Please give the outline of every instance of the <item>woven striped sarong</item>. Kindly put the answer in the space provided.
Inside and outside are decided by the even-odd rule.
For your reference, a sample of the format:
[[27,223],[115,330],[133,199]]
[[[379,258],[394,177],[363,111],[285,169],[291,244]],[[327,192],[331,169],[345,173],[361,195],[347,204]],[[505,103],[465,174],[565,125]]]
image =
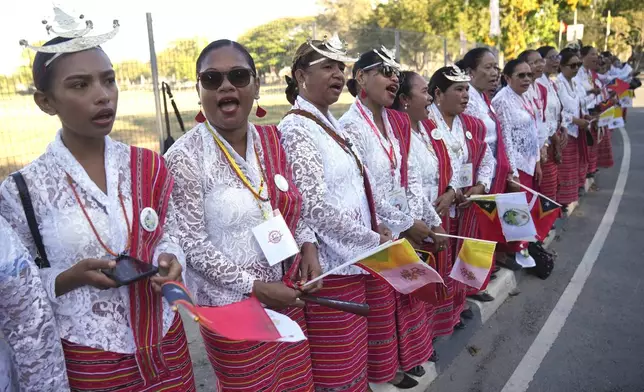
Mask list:
[[396,292],[386,281],[368,275],[366,279],[366,302],[371,307],[367,318],[368,328],[368,377],[370,383],[385,383],[393,380],[399,367],[398,352],[398,341],[396,333]]
[[[305,309],[315,388],[316,392],[364,392],[367,388],[367,358],[368,354],[367,331],[367,318],[314,304],[308,303]],[[314,295],[346,301],[361,303],[366,303],[366,287],[365,280],[368,275],[354,275],[348,276],[332,275],[324,278],[324,287]]]
[[558,166],[555,162],[554,157],[554,145],[548,146],[548,157],[547,161],[541,163],[542,176],[541,183],[539,186],[539,191],[546,196],[554,200],[557,198],[559,184],[558,183]]
[[[313,391],[313,382],[309,346],[307,341],[291,343],[233,341],[222,337],[202,327],[201,331],[208,357],[219,381],[223,392],[233,391],[280,392],[288,391],[303,392]],[[289,308],[279,311],[298,323],[306,334],[306,327],[303,310],[298,308]]]
[[597,133],[596,129],[592,129],[592,133],[594,141],[595,141],[593,145],[588,147],[588,154],[589,158],[588,167],[588,173],[586,174],[591,174],[597,172],[598,160],[598,150]]
[[170,373],[163,375],[160,381],[144,386],[134,355],[108,352],[72,343],[65,340],[62,341],[70,387],[73,392],[89,391],[96,392],[189,392],[196,391],[194,382],[192,365],[188,349],[188,344],[180,316],[177,314],[173,323],[168,332],[161,341],[162,351]]
[[[443,272],[441,275],[445,283],[445,287],[441,287],[443,295],[439,297],[434,307],[428,307],[428,317],[431,321],[433,337],[450,335],[453,331],[455,326],[458,322],[454,322],[456,314],[460,317],[463,308],[459,311],[455,304],[456,281],[449,277],[455,258],[456,241],[450,237],[448,244],[448,249],[442,252],[446,253],[441,257],[437,256],[437,260],[444,259],[449,265],[445,268],[438,268]],[[449,234],[458,235],[458,218],[449,218]]]
[[611,168],[614,164],[612,148],[612,140],[611,140],[613,132],[609,130],[606,130],[602,137],[598,147],[598,166],[604,168]]
[[580,146],[577,138],[569,136],[567,145],[562,150],[562,161],[558,168],[558,177],[559,187],[556,200],[563,205],[567,205],[578,200],[578,196],[580,164],[580,157],[579,150]]
[[422,301],[408,295],[403,295],[396,292],[396,319],[398,343],[398,351],[400,368],[407,371],[426,362],[433,353],[432,334],[431,326],[427,316],[427,304]]

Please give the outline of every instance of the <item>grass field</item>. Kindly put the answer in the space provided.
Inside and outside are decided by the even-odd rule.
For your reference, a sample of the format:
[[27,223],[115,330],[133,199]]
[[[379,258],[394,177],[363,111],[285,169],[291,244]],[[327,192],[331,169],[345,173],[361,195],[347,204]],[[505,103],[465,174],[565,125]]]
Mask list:
[[[14,95],[10,96],[0,96],[0,181],[14,171],[24,166],[42,154],[55,135],[60,126],[58,119],[44,114],[35,104],[31,96]],[[117,118],[111,136],[115,139],[130,144],[148,148],[159,151],[159,137],[156,124],[154,98],[152,91],[122,91],[119,96]],[[278,93],[284,88],[273,87],[269,89],[270,95],[262,94],[261,105],[268,111],[268,115],[260,120],[251,115],[251,121],[263,124],[277,124],[290,107],[283,94]],[[194,118],[198,109],[198,98],[194,90],[174,92],[175,100],[180,111],[187,130],[195,126]],[[346,111],[353,99],[346,91],[332,110],[333,114],[339,116]],[[176,140],[181,134],[180,128],[168,101],[172,135]]]

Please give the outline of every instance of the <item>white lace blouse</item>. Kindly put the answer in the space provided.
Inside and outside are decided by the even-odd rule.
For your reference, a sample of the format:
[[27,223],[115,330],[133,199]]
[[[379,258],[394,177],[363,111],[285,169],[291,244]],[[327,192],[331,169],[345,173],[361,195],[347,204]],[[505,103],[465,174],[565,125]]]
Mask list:
[[[101,246],[82,211],[66,178],[67,172],[72,179],[80,199],[102,240],[108,248],[119,253],[126,249],[128,230],[119,198],[122,196],[128,219],[132,222],[132,189],[130,163],[130,147],[105,136],[105,163],[107,194],[100,189],[66,147],[59,132],[44,154],[21,170],[29,189],[44,245],[51,267],[39,270],[45,290],[52,304],[61,338],[78,344],[111,352],[129,354],[134,353],[136,348],[130,321],[129,287],[125,286],[119,288],[103,290],[89,286],[84,286],[58,297],[55,293],[55,280],[58,275],[83,259],[114,259],[111,255]],[[28,227],[15,183],[10,176],[0,187],[0,215],[4,216],[30,250],[32,256],[36,256],[36,248]],[[177,243],[168,233],[168,229],[174,225],[171,212],[173,207],[170,199],[164,235],[154,251],[153,261],[156,266],[159,253],[173,253],[184,267],[186,258]],[[164,334],[168,331],[175,315],[164,300]]]
[[418,126],[419,131],[412,131],[409,160],[414,162],[414,166],[419,172],[419,179],[422,186],[422,209],[419,211],[413,210],[412,214],[415,219],[422,219],[428,226],[432,227],[441,226],[442,222],[432,203],[439,197],[439,162],[428,134],[421,122]]
[[[369,170],[371,183],[373,190],[378,219],[391,229],[395,236],[410,228],[415,221],[408,211],[402,211],[393,205],[395,194],[407,193],[401,184],[400,166],[402,161],[399,143],[393,132],[385,110],[381,111],[387,134],[386,139],[378,129],[374,131],[365,118],[361,113],[359,108],[362,108],[365,114],[375,127],[374,116],[367,106],[356,100],[349,109],[340,119],[340,124],[357,148]],[[415,168],[409,168],[408,186],[415,197],[408,201],[410,205],[420,202],[422,189],[419,185]],[[395,164],[392,176],[392,167],[390,159],[384,148],[388,151],[392,151]],[[412,161],[407,164],[412,166]]]
[[536,164],[539,160],[540,156],[540,149],[538,137],[539,133],[536,120],[536,114],[533,107],[524,96],[519,95],[506,85],[494,98],[492,104],[499,116],[499,120],[501,124],[505,146],[514,176],[519,176],[519,169],[529,175],[534,175]]
[[[334,268],[364,252],[379,245],[380,238],[379,234],[371,230],[371,217],[362,177],[353,156],[343,150],[323,128],[310,119],[299,115],[289,114],[279,124],[283,146],[293,170],[294,180],[303,197],[302,218],[315,233],[319,243],[319,259],[324,272]],[[323,114],[313,105],[302,97],[298,97],[293,108],[306,111],[316,116],[319,120],[344,139],[349,139],[330,112]],[[353,266],[338,272],[342,275],[365,274],[362,269]],[[354,146],[353,151],[360,157]]]
[[[446,145],[449,156],[452,169],[452,180],[449,185],[456,189],[460,187],[454,182],[458,177],[462,165],[470,162],[468,144],[466,141],[466,130],[459,116],[455,116],[451,129],[449,128],[436,104],[431,104],[429,112],[429,117],[437,126],[436,130],[440,133],[442,139]],[[477,170],[476,183],[484,184],[485,192],[489,192],[492,181],[495,173],[496,161],[491,150],[487,148]]]
[[2,390],[3,378],[5,383],[12,371],[17,379],[13,380],[21,391],[38,392],[56,392],[69,390],[62,347],[52,308],[39,276],[38,271],[31,256],[16,234],[5,220],[0,216],[0,291],[4,297],[0,304],[0,339],[4,338],[9,345],[0,344],[0,363],[4,358],[4,363],[0,364],[0,390],[13,391],[13,386]]
[[583,87],[578,84],[574,78],[570,81],[567,80],[561,72],[555,81],[559,98],[562,104],[562,110],[563,124],[567,129],[570,136],[577,138],[579,134],[579,127],[572,122],[573,118],[580,118],[585,114],[583,101],[582,98],[586,93]]
[[580,87],[584,90],[584,94],[581,95],[582,99],[582,103],[587,111],[591,110],[595,108],[597,104],[601,103],[603,99],[601,94],[587,93],[591,90],[597,88],[602,88],[601,82],[593,80],[592,72],[583,66],[579,70],[577,74],[574,79]]
[[[548,138],[552,137],[558,130],[560,125],[564,120],[562,116],[562,105],[558,94],[555,80],[550,79],[545,73],[536,81],[541,85],[547,89],[547,100],[545,114],[545,121]],[[565,122],[571,121],[569,120]]]
[[469,99],[465,114],[467,114],[477,118],[484,122],[486,129],[485,141],[491,150],[493,156],[497,157],[496,150],[497,152],[497,134],[496,123],[489,113],[494,112],[493,108],[487,104],[483,95],[474,86],[470,84],[469,93]]
[[531,104],[535,114],[538,132],[538,144],[541,149],[547,141],[549,136],[548,125],[546,121],[544,107],[546,104],[540,93],[537,82],[535,81],[524,95],[524,96]]
[[[188,269],[188,286],[200,305],[219,306],[237,302],[252,292],[254,280],[268,282],[281,280],[284,272],[282,263],[270,266],[251,230],[265,221],[264,214],[271,215],[272,209],[270,201],[263,202],[257,199],[244,185],[204,124],[199,124],[179,139],[166,153],[166,161],[175,179],[174,195],[177,217],[176,235],[186,253]],[[264,154],[257,130],[249,123],[245,157],[240,156],[218,132],[217,136],[256,191],[260,187],[261,178],[266,171],[264,165]],[[296,229],[295,238],[299,245],[305,242],[316,242],[313,234],[301,220]],[[265,185],[260,196],[266,198],[268,194]]]

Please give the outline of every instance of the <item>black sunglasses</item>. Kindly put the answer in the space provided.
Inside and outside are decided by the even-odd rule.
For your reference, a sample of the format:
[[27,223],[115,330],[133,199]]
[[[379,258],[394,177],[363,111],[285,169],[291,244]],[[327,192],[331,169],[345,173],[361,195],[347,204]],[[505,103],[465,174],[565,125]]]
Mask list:
[[362,70],[366,71],[377,68],[378,72],[380,73],[387,78],[390,78],[395,75],[396,77],[400,78],[401,73],[400,72],[400,71],[388,65],[382,63],[378,63],[371,66],[366,67]]
[[225,77],[234,87],[241,88],[249,86],[252,77],[256,76],[254,72],[249,69],[242,68],[238,69],[234,69],[227,72],[211,71],[207,71],[203,72],[198,75],[198,80],[203,88],[207,90],[217,90],[223,84]]
[[575,62],[577,63],[572,63],[565,65],[573,69],[580,68],[583,63],[581,62]]
[[528,72],[524,73],[520,73],[515,75],[517,78],[522,79],[528,78],[532,79],[534,76],[535,75],[531,72]]

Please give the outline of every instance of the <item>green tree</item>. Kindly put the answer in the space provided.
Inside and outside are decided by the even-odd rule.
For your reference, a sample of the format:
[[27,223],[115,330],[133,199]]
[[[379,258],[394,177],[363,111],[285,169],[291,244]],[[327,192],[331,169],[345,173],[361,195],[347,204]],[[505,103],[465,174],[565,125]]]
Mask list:
[[373,11],[373,7],[372,0],[318,0],[318,4],[322,11],[316,18],[316,38],[321,40],[324,35],[331,35],[337,32],[341,39],[347,42],[350,48],[354,48],[357,41],[353,34],[356,27],[361,27],[367,23]]
[[248,49],[254,60],[259,73],[265,75],[271,74],[277,77],[281,69],[291,65],[292,59],[297,47],[311,37],[314,18],[308,17],[306,18],[281,18],[254,28],[248,31],[238,38],[238,42],[245,46]]
[[191,39],[181,39],[174,41],[164,50],[158,56],[158,62],[160,77],[164,77],[171,78],[177,81],[195,80],[196,76],[195,62],[202,50],[209,42],[206,38],[196,37]]

